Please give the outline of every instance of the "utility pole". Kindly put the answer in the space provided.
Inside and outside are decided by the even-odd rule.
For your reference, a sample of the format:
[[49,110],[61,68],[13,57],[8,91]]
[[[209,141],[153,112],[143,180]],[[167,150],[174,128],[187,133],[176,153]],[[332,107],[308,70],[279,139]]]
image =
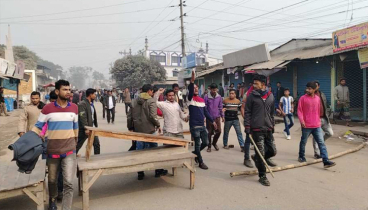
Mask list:
[[182,52],[182,56],[184,57],[186,56],[185,52],[185,48],[184,35],[185,37],[184,30],[184,23],[183,18],[184,20],[183,7],[183,2],[184,1],[180,0],[180,11],[181,27],[181,38]]

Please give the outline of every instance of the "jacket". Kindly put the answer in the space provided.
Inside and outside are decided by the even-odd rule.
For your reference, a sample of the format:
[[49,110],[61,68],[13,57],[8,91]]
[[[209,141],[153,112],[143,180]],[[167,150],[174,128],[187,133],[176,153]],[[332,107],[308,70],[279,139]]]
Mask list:
[[221,97],[224,97],[224,90],[222,86],[220,86],[218,92]]
[[[105,95],[104,97],[104,101],[103,105],[107,107],[108,110],[109,106],[109,95]],[[116,106],[116,98],[114,96],[110,96],[112,97],[113,105],[115,108]]]
[[209,113],[212,117],[214,119],[219,118],[217,117],[222,117],[224,116],[222,111],[223,107],[222,97],[221,97],[217,92],[215,97],[212,96],[211,93],[208,93],[204,98],[205,104],[207,108]]
[[284,87],[280,87],[280,91],[277,86],[276,88],[276,92],[277,96],[276,94],[277,99],[276,102],[278,103],[280,100],[283,95],[284,97]]
[[189,91],[188,95],[189,107],[188,106],[190,116],[189,121],[190,128],[198,126],[204,126],[204,120],[205,118],[211,122],[213,123],[214,121],[207,109],[205,103],[203,99],[197,95],[194,95],[194,83],[190,83],[188,87],[188,91]]
[[257,91],[253,90],[251,94],[247,97],[245,113],[244,120],[244,125],[245,129],[258,130],[258,129],[263,130],[267,129],[272,130],[275,124],[274,117],[274,112],[275,108],[274,101],[274,96],[271,92],[267,92],[262,98],[261,94]]
[[138,98],[132,101],[132,107],[129,112],[127,118],[127,125],[128,129],[137,132],[151,134],[155,133],[156,129],[156,127],[160,127],[160,123],[157,118],[157,107],[155,99],[154,99],[146,93],[141,93],[138,97]]
[[328,105],[327,101],[327,97],[326,96],[323,92],[319,91],[319,95],[321,102],[322,105],[324,110],[323,116],[327,121],[329,124],[330,122],[327,112]]
[[[78,114],[79,128],[79,132],[83,131],[84,132],[85,130],[85,126],[91,126],[89,127],[95,126],[93,127],[98,127],[97,116],[96,110],[94,106],[91,106],[90,102],[86,99],[79,103],[78,108]],[[93,119],[92,116],[92,112],[91,108],[95,109],[94,110]]]
[[19,167],[18,171],[22,173],[30,174],[35,167],[39,157],[43,152],[46,147],[46,142],[42,142],[44,141],[34,132],[31,131],[26,133],[21,137],[13,144],[9,145],[8,149],[13,150],[13,157],[12,161],[16,161],[17,166]]
[[19,117],[18,128],[18,133],[22,133],[21,132],[25,133],[31,130],[36,123],[41,112],[41,108],[40,110],[39,107],[32,104],[28,104],[30,105],[25,106]]
[[77,92],[73,94],[72,103],[78,104],[80,100],[78,99],[80,98],[78,93]]
[[335,87],[335,92],[334,94],[335,100],[342,102],[350,102],[349,93],[349,88],[346,86],[339,85]]
[[132,102],[129,90],[128,92],[124,91],[123,95],[124,99],[124,103],[131,103]]

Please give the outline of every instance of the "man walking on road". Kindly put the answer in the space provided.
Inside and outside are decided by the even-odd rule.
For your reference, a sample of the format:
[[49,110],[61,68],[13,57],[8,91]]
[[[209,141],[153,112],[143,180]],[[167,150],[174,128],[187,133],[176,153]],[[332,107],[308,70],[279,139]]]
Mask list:
[[217,126],[210,114],[209,114],[204,101],[201,97],[198,96],[199,93],[198,86],[194,84],[195,78],[195,73],[196,72],[192,71],[191,83],[188,87],[189,95],[188,93],[189,109],[189,116],[190,114],[189,123],[191,135],[195,142],[195,149],[193,153],[196,155],[195,161],[199,163],[199,167],[202,169],[207,170],[208,168],[204,162],[200,152],[208,145],[208,134],[205,126],[204,125],[204,119],[206,118],[209,122],[213,123],[214,128],[217,129]]
[[3,96],[3,89],[4,91],[3,87],[0,87],[0,116],[2,116],[3,111],[5,115],[5,116],[9,116],[9,114],[7,112],[5,101],[4,97]]
[[[79,118],[78,116],[79,128],[78,142],[76,148],[77,155],[79,151],[82,146],[89,135],[89,131],[86,130],[86,126],[93,127],[98,127],[97,113],[95,108],[94,105],[94,101],[96,98],[96,90],[90,88],[86,90],[86,99],[79,103],[78,108]],[[100,154],[100,144],[98,136],[95,136],[94,139],[93,145],[94,149],[94,153],[95,155]]]
[[[208,137],[209,143],[208,147],[207,152],[211,152],[211,146],[215,146],[214,147],[217,152],[219,149],[218,145],[217,147],[217,142],[221,134],[221,121],[224,122],[223,105],[222,98],[217,92],[217,85],[213,82],[210,87],[210,93],[205,96],[204,98],[205,104],[211,117],[216,123],[217,127],[215,128],[213,124],[210,120],[206,119],[206,125],[208,132]],[[213,143],[211,140],[213,135]]]
[[240,124],[238,116],[238,109],[241,105],[241,104],[240,100],[236,99],[236,91],[232,89],[229,92],[229,97],[225,99],[224,99],[223,103],[225,114],[225,121],[224,128],[223,141],[224,149],[229,149],[228,142],[229,131],[233,125],[236,132],[239,144],[241,148],[241,152],[244,152],[244,142],[243,138]]
[[302,135],[300,143],[299,154],[298,162],[306,162],[305,153],[305,146],[307,142],[309,136],[312,134],[314,138],[317,143],[323,160],[324,168],[328,168],[336,165],[335,163],[329,160],[326,146],[325,145],[323,137],[323,132],[321,128],[321,108],[322,104],[320,100],[320,97],[315,94],[316,90],[317,90],[317,86],[315,82],[308,82],[306,86],[306,91],[307,93],[300,98],[298,104],[298,116],[301,124],[302,130]]
[[[127,119],[127,126],[129,131],[149,134],[153,134],[157,131],[161,133],[160,123],[157,117],[157,109],[156,100],[152,98],[153,94],[153,85],[147,84],[142,87],[142,91],[139,95],[137,99],[133,100],[131,109],[128,114]],[[141,150],[155,147],[159,144],[150,142],[136,141],[136,149]],[[155,173],[155,177],[159,177],[167,174],[167,170],[160,169],[156,169]],[[138,172],[138,180],[143,180],[145,175],[143,171]]]
[[[275,123],[274,118],[274,113],[275,109],[274,104],[274,97],[272,93],[266,90],[266,77],[261,75],[256,75],[253,80],[255,88],[252,92],[247,98],[246,105],[244,121],[245,131],[247,134],[251,134],[258,148],[264,159],[269,159],[277,154],[276,147],[274,142],[273,131]],[[268,180],[266,176],[266,168],[261,158],[257,152],[256,154],[251,156],[258,170],[259,174],[259,181],[262,185],[266,186],[270,186],[270,182]]]
[[351,120],[349,108],[350,106],[350,98],[349,89],[346,85],[346,79],[342,78],[341,80],[340,78],[340,83],[339,85],[335,87],[335,91],[334,95],[336,102],[337,100],[337,105],[334,114],[334,119],[338,119],[346,121],[346,126],[350,126],[349,123]]
[[41,96],[39,92],[35,91],[31,93],[31,103],[28,105],[24,107],[23,111],[20,115],[19,117],[18,130],[18,135],[21,136],[25,133],[29,131],[33,128],[37,121],[42,109],[45,105],[44,103],[40,101],[40,96]]
[[68,98],[70,97],[70,85],[68,81],[60,80],[55,83],[55,91],[58,96],[57,102],[47,104],[41,112],[37,122],[32,130],[39,135],[41,132],[43,127],[47,122],[48,126],[48,134],[47,153],[48,159],[47,163],[48,167],[49,202],[49,210],[57,210],[56,199],[58,195],[57,179],[58,177],[58,170],[61,164],[64,183],[63,181],[64,188],[63,193],[62,210],[68,210],[72,209],[73,193],[74,190],[73,185],[73,181],[76,174],[76,145],[78,137],[78,107],[73,103],[68,102]]
[[128,87],[126,87],[124,92],[123,95],[125,106],[125,110],[127,115],[128,113],[128,111],[131,107],[131,101],[132,103],[130,92]]
[[180,138],[184,138],[183,133],[183,129],[182,120],[187,122],[189,120],[185,116],[181,108],[177,102],[175,102],[175,95],[173,90],[168,90],[166,91],[166,95],[167,101],[163,101],[163,102],[158,101],[159,96],[165,91],[162,87],[156,92],[155,96],[157,107],[162,111],[164,119],[164,136],[175,137]]
[[115,113],[116,99],[112,94],[112,92],[110,89],[107,93],[109,94],[104,97],[104,102],[105,108],[107,112],[107,120],[108,124],[110,124],[110,120],[111,118],[111,122],[114,124],[115,117]]
[[104,100],[107,96],[107,90],[103,90],[105,91],[101,94],[100,101],[102,105],[103,111],[103,119],[105,119],[106,111],[105,101]]
[[[290,96],[290,90],[287,88],[285,88],[284,91],[284,96],[281,97],[279,103],[279,110],[281,110],[281,113],[283,117],[285,125],[284,133],[285,137],[287,140],[291,140],[290,130],[292,126],[293,128],[294,122],[293,114],[294,110],[294,100],[292,96]],[[288,122],[289,119],[289,124]]]

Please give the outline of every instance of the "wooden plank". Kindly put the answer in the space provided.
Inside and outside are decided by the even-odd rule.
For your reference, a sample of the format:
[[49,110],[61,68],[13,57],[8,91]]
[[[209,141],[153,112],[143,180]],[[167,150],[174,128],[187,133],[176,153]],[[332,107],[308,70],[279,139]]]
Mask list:
[[37,210],[44,210],[44,204],[43,200],[44,194],[43,192],[37,192],[36,195],[37,199],[43,202],[40,203],[42,204],[37,205]]
[[14,187],[15,189],[20,188],[22,188],[28,186],[29,181],[31,176],[30,174],[20,173],[19,172],[19,176],[17,181]]
[[81,196],[82,196],[82,183],[83,177],[82,176],[82,172],[78,170],[77,174],[78,173],[79,174],[78,179],[78,191],[79,191],[78,195]]
[[0,189],[2,188],[2,184],[5,182],[6,176],[10,162],[4,163],[2,162],[0,166]]
[[[114,158],[111,158],[107,159],[102,157],[89,162],[78,162],[79,171],[80,170],[89,169],[87,170],[94,169],[107,168],[118,167],[122,167],[141,164],[146,163],[153,162],[157,162],[169,160],[174,160],[188,158],[194,158],[195,156],[193,153],[189,152],[185,153],[177,154],[146,154],[148,155],[143,154],[140,156],[128,156],[126,157],[122,156],[118,156]],[[101,156],[103,155],[98,155]]]
[[42,182],[44,182],[46,174],[46,161],[45,159],[41,159],[41,156],[37,163],[35,168],[30,175],[30,179],[28,185],[33,185]]
[[[89,210],[89,190],[85,191],[83,191],[83,202],[82,204],[83,210]],[[86,170],[85,169],[82,173],[83,181],[82,185],[82,189],[84,189],[84,188],[88,183],[88,171]]]
[[178,168],[174,167],[172,169],[172,175],[175,176],[177,175],[177,169]]
[[23,191],[26,195],[30,198],[39,206],[43,204],[43,198],[41,197],[40,199],[36,197],[33,193],[26,188],[24,188]]
[[94,131],[90,131],[88,139],[86,146],[86,151],[85,155],[86,161],[89,161],[92,150],[93,143],[94,141],[94,137],[96,132]]
[[13,190],[18,179],[20,173],[18,171],[18,167],[15,162],[10,162],[7,171],[5,174],[3,182],[2,182],[0,187],[0,191],[11,190]]
[[[190,172],[190,188],[191,190],[194,189],[195,179],[195,170],[191,171]],[[194,164],[194,160],[192,157],[191,162],[191,166],[194,170],[195,162]]]
[[195,172],[195,170],[189,163],[185,162],[182,164],[192,172]]
[[[4,191],[0,192],[0,200],[3,199],[17,196],[22,195],[24,195],[23,189],[21,188],[19,189],[15,189],[7,191]],[[41,185],[36,185],[38,186],[29,186],[26,188],[32,192],[35,192],[40,191],[41,187]]]
[[98,178],[99,178],[103,171],[103,169],[99,169],[92,178],[90,182],[85,186],[84,185],[83,191],[85,192],[89,190],[90,188]]

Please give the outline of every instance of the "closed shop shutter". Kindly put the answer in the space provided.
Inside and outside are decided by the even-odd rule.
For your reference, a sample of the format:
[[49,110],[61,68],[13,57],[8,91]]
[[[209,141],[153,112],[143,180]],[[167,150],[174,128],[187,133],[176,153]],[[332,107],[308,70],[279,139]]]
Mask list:
[[292,68],[288,68],[287,70],[282,70],[271,75],[270,77],[270,81],[273,92],[274,94],[277,87],[277,82],[281,82],[282,86],[282,87],[291,89],[290,90],[290,95],[293,96],[293,73]]
[[320,90],[326,95],[328,102],[328,104],[331,104],[331,67],[329,61],[325,60],[318,63],[314,62],[316,61],[298,63],[297,68],[297,73],[298,83],[297,87],[298,91],[298,97],[300,97],[305,94],[306,84],[311,81],[317,80],[319,81],[321,86]]
[[[352,119],[361,120],[363,119],[363,71],[360,67],[359,61],[357,60],[351,60],[349,61],[343,62],[343,75],[346,79],[346,84],[349,88],[350,96],[350,112]],[[338,84],[339,82],[339,78],[338,78]]]
[[236,73],[232,74],[229,75],[230,79],[230,84],[233,83],[234,83],[234,87],[237,87],[237,84],[244,82],[242,80],[242,72],[238,71],[237,70],[238,75],[238,79],[235,79],[235,74]]

